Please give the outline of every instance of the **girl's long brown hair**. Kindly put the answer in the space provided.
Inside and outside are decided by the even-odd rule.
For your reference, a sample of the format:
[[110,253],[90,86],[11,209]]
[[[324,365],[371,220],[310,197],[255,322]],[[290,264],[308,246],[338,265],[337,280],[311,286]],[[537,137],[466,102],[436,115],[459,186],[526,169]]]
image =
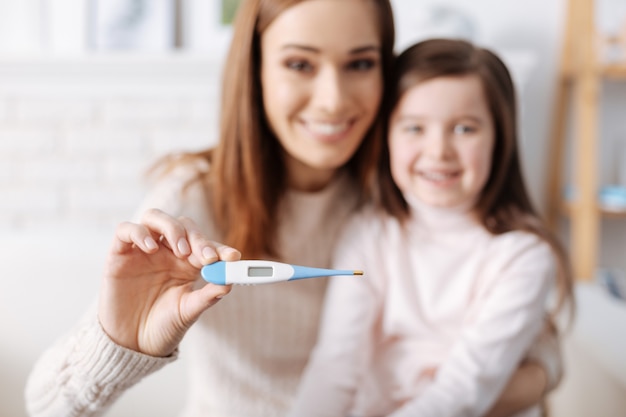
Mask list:
[[[433,39],[418,43],[404,51],[398,58],[394,70],[394,82],[390,90],[391,105],[388,109],[387,119],[404,93],[417,84],[436,77],[476,75],[481,79],[494,123],[496,140],[492,158],[491,170],[486,184],[480,195],[474,210],[479,220],[488,231],[496,235],[516,230],[527,231],[538,236],[550,245],[558,261],[557,291],[558,295],[554,313],[558,313],[566,304],[573,308],[573,280],[569,262],[564,248],[543,222],[532,205],[523,178],[518,148],[517,103],[515,90],[509,71],[503,62],[492,51],[476,47],[467,41],[446,39]],[[388,143],[384,143],[379,170],[379,185],[382,205],[385,210],[403,221],[409,217],[409,206],[391,177]]]
[[[233,36],[223,73],[219,142],[215,148],[175,158],[175,164],[188,162],[192,159],[201,158],[210,162],[210,169],[201,180],[206,184],[214,214],[214,220],[224,242],[240,250],[245,258],[265,255],[276,256],[275,237],[278,204],[286,188],[286,170],[281,154],[281,147],[268,125],[264,116],[260,78],[260,37],[265,30],[281,12],[305,0],[247,0],[240,5],[234,22]],[[367,197],[375,177],[376,163],[384,135],[382,117],[377,117],[356,153],[347,164],[347,171],[354,178],[363,199]],[[388,0],[362,0],[374,2],[378,9],[377,17],[381,42],[381,59],[383,82],[385,92],[391,76],[395,33],[391,6]]]

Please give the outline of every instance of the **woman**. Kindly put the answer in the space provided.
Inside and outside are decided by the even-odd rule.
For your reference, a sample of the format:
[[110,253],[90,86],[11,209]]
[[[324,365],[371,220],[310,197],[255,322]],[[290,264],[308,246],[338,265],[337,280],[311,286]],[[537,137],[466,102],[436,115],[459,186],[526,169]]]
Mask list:
[[[26,393],[30,414],[99,415],[123,390],[176,357],[176,348],[190,325],[195,322],[186,338],[191,387],[183,416],[277,416],[286,413],[315,340],[325,281],[312,279],[305,283],[237,288],[204,316],[199,315],[229,289],[208,285],[197,289],[198,266],[219,259],[238,259],[238,252],[203,239],[205,235],[239,249],[246,258],[270,258],[317,266],[328,266],[336,231],[359,203],[365,201],[382,136],[378,113],[393,57],[394,29],[389,1],[360,0],[268,1],[251,0],[242,4],[235,23],[232,44],[224,71],[220,142],[214,150],[173,158],[160,167],[164,173],[144,205],[143,214],[140,222],[119,225],[103,281],[98,310],[65,340],[47,352],[32,373]],[[180,215],[195,221],[179,220]]]
[[[27,386],[27,403],[31,416],[62,415],[90,416],[101,414],[124,390],[176,358],[177,347],[185,334],[190,390],[182,416],[284,416],[294,396],[299,379],[315,341],[325,282],[321,280],[265,286],[236,288],[224,301],[214,305],[230,288],[198,284],[198,267],[218,259],[235,260],[241,255],[231,247],[239,248],[245,258],[266,258],[319,267],[328,266],[337,230],[360,203],[367,201],[382,134],[379,114],[393,59],[394,30],[390,3],[385,0],[249,0],[240,5],[224,75],[220,138],[216,149],[172,158],[160,166],[163,175],[140,211],[144,214],[139,222],[119,225],[104,275],[97,311],[89,315],[69,336],[47,351],[33,370]],[[205,239],[206,235],[230,246],[222,246]]]

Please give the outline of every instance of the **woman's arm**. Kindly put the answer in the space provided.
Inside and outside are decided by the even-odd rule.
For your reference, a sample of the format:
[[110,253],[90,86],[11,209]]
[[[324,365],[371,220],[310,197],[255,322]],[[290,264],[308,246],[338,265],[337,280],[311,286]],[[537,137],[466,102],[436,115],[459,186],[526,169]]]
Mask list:
[[540,404],[543,399],[547,385],[547,375],[545,370],[540,364],[529,361],[525,361],[517,369],[507,384],[502,394],[496,403],[484,417],[508,417],[513,415],[518,412],[535,405]]
[[96,302],[69,335],[61,339],[42,354],[35,364],[29,375],[25,389],[25,404],[29,417],[58,416],[71,416],[86,417],[102,415],[127,388],[176,359],[176,353],[164,358],[152,357],[122,347],[116,344],[106,335],[97,319]]
[[[71,331],[43,353],[30,373],[25,390],[26,406],[31,417],[72,415],[78,417],[101,415],[121,393],[141,379],[175,359],[177,345],[184,332],[201,310],[214,303],[217,297],[228,292],[229,287],[204,286],[198,290],[194,283],[199,282],[199,265],[221,258],[229,260],[238,259],[238,253],[207,240],[192,222],[171,217],[159,210],[148,210],[147,207],[158,207],[170,213],[190,213],[194,216],[207,213],[206,196],[200,184],[188,186],[203,167],[184,167],[159,180],[145,199],[134,223],[123,223],[117,228],[106,264],[99,301]],[[76,242],[77,246],[90,242]]]
[[97,312],[89,314],[71,335],[44,353],[31,373],[26,388],[26,401],[30,416],[100,416],[122,392],[145,376],[173,360],[177,346],[188,329],[202,313],[229,291],[229,287],[207,284],[198,288],[199,270],[202,265],[219,259],[234,260],[239,258],[239,253],[233,249],[208,241],[190,220],[175,219],[156,209],[148,212],[140,224],[123,223],[117,229],[106,264]]
[[504,391],[486,417],[507,417],[534,405],[541,404],[545,399],[546,394],[557,387],[563,373],[561,351],[558,337],[554,325],[547,319],[540,335],[534,341],[525,359],[515,372],[507,384]]

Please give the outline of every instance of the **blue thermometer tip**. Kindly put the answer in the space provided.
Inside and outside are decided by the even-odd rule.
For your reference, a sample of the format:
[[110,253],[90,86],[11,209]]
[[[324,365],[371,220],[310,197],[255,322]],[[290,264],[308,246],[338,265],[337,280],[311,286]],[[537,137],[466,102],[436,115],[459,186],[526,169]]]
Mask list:
[[203,266],[201,269],[201,275],[204,280],[211,283],[221,285],[226,285],[226,279],[225,262],[220,261],[207,265]]

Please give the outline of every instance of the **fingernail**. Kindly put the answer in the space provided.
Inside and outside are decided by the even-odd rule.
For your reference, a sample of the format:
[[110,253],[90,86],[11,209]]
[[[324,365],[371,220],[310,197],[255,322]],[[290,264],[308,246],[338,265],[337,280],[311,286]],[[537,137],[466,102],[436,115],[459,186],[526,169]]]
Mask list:
[[186,255],[190,253],[191,252],[190,249],[189,245],[186,239],[184,238],[180,238],[177,244],[177,246],[179,251],[184,255]]
[[158,247],[157,243],[155,241],[152,237],[147,237],[144,241],[145,246],[150,250],[152,250]]
[[237,254],[239,253],[239,251],[233,248],[227,248],[225,249],[224,250],[224,255]]
[[217,258],[217,256],[216,252],[212,249],[208,247],[205,247],[202,251],[202,256],[203,256],[205,260],[210,260],[216,258]]

